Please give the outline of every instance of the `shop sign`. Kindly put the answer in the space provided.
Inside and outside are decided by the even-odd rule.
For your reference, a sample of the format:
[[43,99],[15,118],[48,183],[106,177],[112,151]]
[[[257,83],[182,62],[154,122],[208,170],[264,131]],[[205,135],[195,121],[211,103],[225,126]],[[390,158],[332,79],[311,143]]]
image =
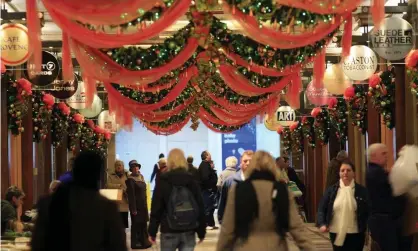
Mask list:
[[310,103],[319,106],[328,104],[328,101],[332,94],[328,92],[328,90],[323,86],[319,88],[318,88],[313,85],[313,81],[312,81],[308,84],[305,94]]
[[99,126],[111,132],[111,133],[115,133],[119,130],[119,126],[116,122],[116,119],[114,114],[110,114],[108,110],[105,110],[101,112],[98,118],[98,122]]
[[376,72],[378,60],[375,54],[369,47],[361,45],[357,45],[350,48],[350,55],[345,58],[342,65],[344,74],[348,77],[353,80],[359,81],[368,79],[371,76]]
[[[41,71],[39,72],[34,72],[33,69],[34,68],[31,64],[26,66],[25,74],[31,83],[38,86],[45,86],[49,85],[54,82],[58,76],[60,72],[60,66],[58,61],[56,57],[52,54],[48,52],[44,51],[42,53],[42,62]],[[31,71],[32,75],[29,75],[28,71]],[[33,76],[32,78],[29,76]]]
[[6,65],[13,66],[20,65],[27,61],[30,55],[29,46],[29,38],[27,29],[28,28],[20,24],[16,24],[10,23],[1,25],[0,29],[1,45],[1,61]]
[[48,87],[50,87],[48,92],[56,98],[61,99],[67,99],[73,96],[76,92],[78,87],[78,83],[77,78],[78,77],[74,76],[74,80],[70,81],[58,80],[54,80],[52,84]]
[[98,116],[102,110],[102,100],[96,95],[95,95],[91,106],[90,108],[80,109],[79,112],[81,114],[85,117],[88,118],[94,118]]
[[284,126],[290,126],[290,124],[296,120],[296,115],[294,110],[289,106],[282,106],[278,108],[276,113],[277,117],[277,121],[279,125]]
[[71,107],[75,109],[83,109],[86,107],[86,103],[85,88],[84,82],[80,81],[79,83],[78,81],[78,87],[73,95],[66,100],[66,103]]
[[399,60],[404,59],[409,52],[413,47],[413,28],[410,23],[403,19],[398,17],[391,17],[385,19],[379,29],[374,28],[371,32],[371,40],[373,49],[377,52],[378,55],[385,59],[390,60]]

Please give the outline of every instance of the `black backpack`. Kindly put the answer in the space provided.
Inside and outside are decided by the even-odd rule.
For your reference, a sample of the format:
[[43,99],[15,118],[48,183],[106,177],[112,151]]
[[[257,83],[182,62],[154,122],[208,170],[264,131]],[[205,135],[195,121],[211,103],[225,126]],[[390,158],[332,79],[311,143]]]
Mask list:
[[187,187],[181,186],[173,186],[172,191],[169,198],[168,205],[167,219],[170,229],[175,230],[182,231],[193,230],[197,228],[198,224],[199,208],[197,203],[192,193]]

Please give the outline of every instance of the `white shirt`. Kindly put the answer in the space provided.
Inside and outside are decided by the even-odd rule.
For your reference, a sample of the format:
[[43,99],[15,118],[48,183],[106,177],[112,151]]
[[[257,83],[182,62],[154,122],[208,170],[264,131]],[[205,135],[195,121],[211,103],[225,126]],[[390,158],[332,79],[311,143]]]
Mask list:
[[[343,200],[342,196],[341,189],[338,189],[337,195],[333,206],[333,215],[331,223],[329,228],[331,233],[338,233],[340,228],[341,224],[343,224],[342,213],[342,204]],[[349,234],[354,233],[358,233],[357,215],[356,214],[357,208],[357,204],[355,200],[355,207],[354,205],[355,210],[348,212],[350,213],[352,217],[346,217],[349,218],[354,219],[353,221],[348,223],[347,232]]]

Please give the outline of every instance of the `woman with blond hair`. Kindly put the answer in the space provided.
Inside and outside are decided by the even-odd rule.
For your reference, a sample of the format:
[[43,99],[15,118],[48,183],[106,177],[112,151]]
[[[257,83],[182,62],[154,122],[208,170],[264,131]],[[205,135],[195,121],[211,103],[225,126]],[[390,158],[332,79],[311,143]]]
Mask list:
[[244,171],[245,181],[238,183],[232,187],[228,195],[227,204],[217,245],[217,251],[251,251],[255,250],[272,251],[288,250],[286,239],[287,232],[290,232],[297,245],[304,250],[314,250],[308,238],[305,227],[300,217],[292,195],[288,190],[286,184],[279,182],[280,176],[277,170],[275,161],[270,154],[264,151],[257,151],[253,156],[248,168]]
[[161,237],[161,250],[164,251],[193,251],[196,243],[195,233],[202,242],[206,233],[204,209],[203,201],[201,195],[200,188],[195,178],[188,171],[188,164],[182,150],[178,149],[174,149],[170,151],[167,160],[167,171],[161,175],[159,192],[154,192],[152,203],[149,228],[148,230],[151,242],[155,243],[158,230],[160,227]]

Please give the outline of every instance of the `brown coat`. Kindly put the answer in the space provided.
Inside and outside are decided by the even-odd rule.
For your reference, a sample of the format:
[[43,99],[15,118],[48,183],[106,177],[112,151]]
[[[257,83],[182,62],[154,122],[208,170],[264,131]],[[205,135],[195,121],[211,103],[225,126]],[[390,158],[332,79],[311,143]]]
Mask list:
[[118,201],[119,211],[122,212],[128,212],[129,210],[128,200],[126,183],[127,177],[127,173],[125,173],[120,177],[114,173],[109,175],[108,176],[106,187],[108,189],[121,189],[123,192],[123,196],[122,201]]
[[[259,218],[254,222],[249,234],[248,240],[244,243],[237,243],[234,236],[235,218],[235,186],[232,187],[228,195],[227,203],[216,251],[252,251],[256,250],[269,251],[288,251],[287,243],[278,235],[275,229],[275,217],[272,210],[272,197],[273,183],[268,181],[258,180],[252,182],[256,192],[259,208]],[[313,245],[307,237],[306,229],[298,212],[293,196],[289,193],[289,231],[299,247],[307,251],[313,251]]]

